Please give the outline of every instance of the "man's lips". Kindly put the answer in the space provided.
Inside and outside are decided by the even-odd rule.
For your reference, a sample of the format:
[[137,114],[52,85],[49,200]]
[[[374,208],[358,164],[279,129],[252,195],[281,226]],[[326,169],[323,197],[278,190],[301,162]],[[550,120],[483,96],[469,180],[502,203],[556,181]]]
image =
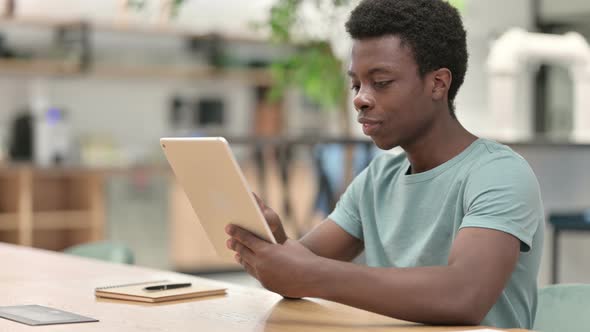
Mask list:
[[362,127],[364,134],[370,136],[376,133],[381,126],[383,122],[374,119],[366,118],[362,117],[358,119],[358,121],[362,126]]

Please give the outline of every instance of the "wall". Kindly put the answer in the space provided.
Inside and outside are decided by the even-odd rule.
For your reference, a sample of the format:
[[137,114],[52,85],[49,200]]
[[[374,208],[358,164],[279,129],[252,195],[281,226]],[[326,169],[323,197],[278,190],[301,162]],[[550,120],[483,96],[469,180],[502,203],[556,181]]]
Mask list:
[[[528,161],[535,173],[539,182],[545,210],[547,216],[553,212],[581,211],[590,207],[590,178],[587,173],[590,168],[590,146],[573,146],[531,145],[519,144],[510,146]],[[561,242],[560,282],[581,282],[586,283],[590,282],[590,261],[588,260],[589,234],[580,232],[563,233]],[[544,285],[550,281],[550,260],[552,252],[552,234],[551,227],[546,223],[545,241],[544,250],[539,278],[540,284]]]
[[[507,0],[488,1],[482,0],[467,1],[463,14],[464,25],[467,32],[467,38],[469,57],[469,65],[465,80],[456,99],[457,115],[464,126],[476,134],[485,136],[493,137],[494,131],[489,125],[492,119],[487,107],[488,91],[487,73],[485,65],[492,41],[498,37],[510,27],[521,27],[529,31],[533,23],[533,17],[531,11],[531,1],[517,0],[519,1]],[[531,75],[521,75],[520,84],[520,99],[513,102],[518,103],[520,109],[529,111],[532,106],[527,100],[531,93],[532,86]]]
[[570,0],[564,1],[544,0],[540,0],[541,8],[541,15],[544,20],[554,21],[555,20],[561,20],[565,18],[569,20],[573,18],[576,19],[586,18],[590,17],[590,3],[586,0]]

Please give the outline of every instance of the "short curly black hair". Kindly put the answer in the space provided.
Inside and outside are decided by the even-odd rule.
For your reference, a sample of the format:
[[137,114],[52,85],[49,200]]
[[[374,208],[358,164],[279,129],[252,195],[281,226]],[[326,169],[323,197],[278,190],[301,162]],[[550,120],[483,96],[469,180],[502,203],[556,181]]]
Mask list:
[[363,0],[351,13],[349,18],[345,25],[348,32],[352,38],[357,40],[392,35],[398,36],[402,42],[410,46],[419,69],[420,78],[427,73],[442,68],[448,68],[452,74],[452,81],[448,94],[448,103],[451,114],[455,118],[454,100],[460,87],[463,82],[467,68],[468,58],[466,39],[466,33],[458,10],[444,0]]

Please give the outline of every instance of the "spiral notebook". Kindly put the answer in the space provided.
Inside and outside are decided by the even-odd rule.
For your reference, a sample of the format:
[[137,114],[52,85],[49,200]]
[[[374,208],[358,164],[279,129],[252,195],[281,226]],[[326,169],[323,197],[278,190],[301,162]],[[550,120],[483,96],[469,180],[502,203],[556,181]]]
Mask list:
[[153,303],[186,299],[225,294],[226,289],[216,284],[201,280],[195,281],[191,279],[191,286],[179,288],[153,291],[145,290],[146,287],[155,286],[159,286],[169,284],[176,284],[180,281],[162,280],[152,281],[128,284],[99,287],[95,289],[95,296],[101,298],[105,298]]

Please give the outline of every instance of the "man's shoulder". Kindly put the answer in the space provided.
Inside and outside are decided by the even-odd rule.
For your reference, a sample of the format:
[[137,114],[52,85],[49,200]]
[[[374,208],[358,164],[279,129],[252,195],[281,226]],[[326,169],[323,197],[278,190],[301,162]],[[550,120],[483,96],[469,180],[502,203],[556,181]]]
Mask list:
[[507,146],[487,139],[484,139],[480,142],[483,146],[465,174],[468,191],[477,192],[477,189],[484,189],[492,187],[499,188],[504,188],[507,190],[523,190],[527,191],[531,194],[539,191],[539,187],[538,182],[533,170],[525,159],[520,155]]
[[479,139],[477,143],[481,145],[476,156],[472,160],[470,167],[471,171],[470,173],[482,175],[502,173],[508,171],[517,171],[521,172],[532,173],[532,169],[526,160],[519,154],[506,145],[487,139]]

